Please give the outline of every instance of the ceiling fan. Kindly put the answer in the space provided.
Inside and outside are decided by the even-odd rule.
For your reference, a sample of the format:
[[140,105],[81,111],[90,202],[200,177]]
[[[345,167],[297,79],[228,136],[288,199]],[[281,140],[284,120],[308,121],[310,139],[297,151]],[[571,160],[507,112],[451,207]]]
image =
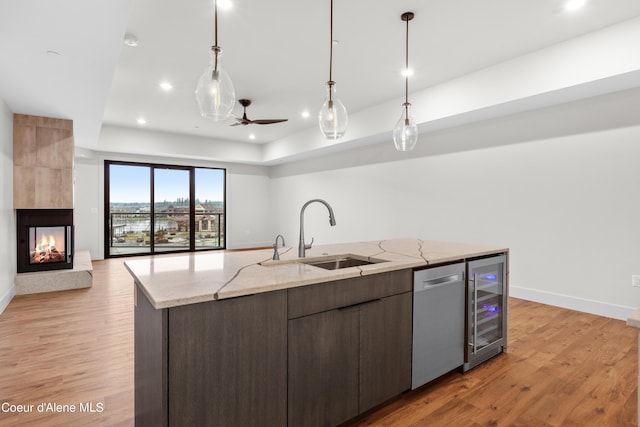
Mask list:
[[246,112],[246,108],[251,105],[251,100],[247,99],[239,99],[238,101],[243,107],[243,117],[236,117],[237,122],[230,125],[233,126],[253,124],[258,124],[262,125],[278,123],[287,121],[289,119],[265,119],[251,120],[247,118]]

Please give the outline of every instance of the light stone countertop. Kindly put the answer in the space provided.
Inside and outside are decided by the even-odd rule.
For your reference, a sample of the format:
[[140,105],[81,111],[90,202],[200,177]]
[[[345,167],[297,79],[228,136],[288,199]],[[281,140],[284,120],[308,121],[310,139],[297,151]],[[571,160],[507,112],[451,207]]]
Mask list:
[[141,289],[156,309],[160,309],[213,300],[229,298],[385,272],[437,264],[479,256],[508,252],[507,248],[481,245],[407,239],[323,245],[318,245],[306,251],[306,259],[338,255],[351,255],[385,261],[361,266],[329,270],[297,262],[297,247],[279,248],[280,261],[272,261],[273,250],[226,251],[154,256],[142,259],[128,260],[124,264]]

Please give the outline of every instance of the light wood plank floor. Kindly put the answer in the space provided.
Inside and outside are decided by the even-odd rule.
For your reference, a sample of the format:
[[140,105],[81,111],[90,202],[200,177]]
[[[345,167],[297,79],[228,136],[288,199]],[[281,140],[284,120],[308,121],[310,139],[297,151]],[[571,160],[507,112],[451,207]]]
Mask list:
[[[465,374],[452,373],[425,387],[406,394],[374,412],[351,423],[352,426],[612,426],[637,426],[637,330],[626,326],[624,322],[511,298],[510,303],[508,352]],[[132,281],[120,260],[94,261],[94,285],[92,289],[15,297],[0,318],[0,404],[33,405],[33,413],[0,413],[0,426],[133,426],[133,302]],[[75,406],[76,412],[37,412],[39,403]],[[92,403],[94,411],[103,406],[102,412],[80,412],[80,403]]]

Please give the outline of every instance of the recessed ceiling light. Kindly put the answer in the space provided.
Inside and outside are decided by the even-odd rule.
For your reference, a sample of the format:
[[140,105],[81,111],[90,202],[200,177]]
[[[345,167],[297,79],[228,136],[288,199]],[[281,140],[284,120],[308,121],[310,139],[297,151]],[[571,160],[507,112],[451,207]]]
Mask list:
[[256,139],[256,135],[252,133],[250,135],[249,133],[249,138],[250,140],[254,140]]
[[410,68],[403,70],[401,73],[403,77],[409,77],[413,75],[413,69]]
[[231,9],[233,5],[234,4],[230,1],[232,0],[218,0],[218,6],[223,9]]
[[586,1],[587,0],[569,0],[565,5],[565,10],[570,11],[575,11],[581,8],[585,5]]
[[160,86],[162,90],[167,91],[169,91],[173,89],[173,85],[171,83],[164,81],[166,82],[162,82],[158,85]]
[[135,47],[138,46],[139,42],[138,38],[133,34],[129,33],[126,33],[124,39],[124,44],[131,47]]
[[310,112],[308,110],[304,110],[303,112],[302,110],[301,116],[306,119],[310,117]]
[[137,119],[137,123],[140,125],[145,125],[147,122],[145,118],[141,117]]

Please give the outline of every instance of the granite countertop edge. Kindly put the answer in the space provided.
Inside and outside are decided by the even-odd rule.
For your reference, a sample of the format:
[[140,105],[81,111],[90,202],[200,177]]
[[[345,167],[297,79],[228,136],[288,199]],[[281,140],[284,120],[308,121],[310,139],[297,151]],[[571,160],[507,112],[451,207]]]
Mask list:
[[406,269],[412,269],[477,257],[508,252],[508,248],[493,246],[423,240],[412,238],[324,245],[319,245],[307,251],[307,259],[346,255],[350,255],[384,261],[378,263],[335,270],[327,270],[299,262],[296,248],[280,248],[280,261],[271,261],[273,250],[261,250],[193,253],[168,256],[163,255],[125,261],[125,266],[134,279],[136,284],[156,309],[162,309],[203,302],[233,298],[315,284]]

